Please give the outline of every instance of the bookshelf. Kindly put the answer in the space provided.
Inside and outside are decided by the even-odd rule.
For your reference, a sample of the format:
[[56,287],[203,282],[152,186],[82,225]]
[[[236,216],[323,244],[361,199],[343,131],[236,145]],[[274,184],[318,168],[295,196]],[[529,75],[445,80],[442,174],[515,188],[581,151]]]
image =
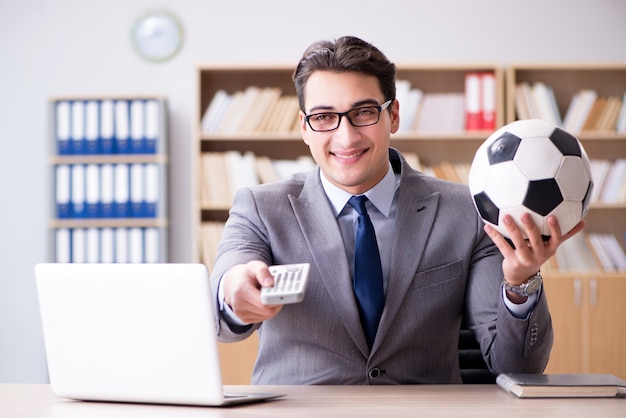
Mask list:
[[[220,90],[233,97],[240,92],[245,93],[251,86],[259,88],[279,88],[283,96],[295,96],[295,90],[291,77],[294,65],[284,66],[222,66],[200,67],[197,72],[198,89],[196,127],[196,151],[194,177],[198,182],[195,188],[197,192],[198,232],[202,223],[211,221],[222,222],[226,219],[229,205],[224,202],[205,198],[207,193],[204,189],[208,177],[220,177],[205,173],[206,166],[201,159],[209,153],[226,153],[233,150],[242,153],[250,152],[259,157],[268,157],[274,160],[297,159],[310,153],[301,138],[299,128],[283,131],[258,131],[218,130],[208,131],[203,128],[206,113],[213,99]],[[392,146],[418,157],[415,162],[424,167],[438,164],[442,162],[467,163],[480,143],[487,137],[491,130],[467,130],[457,122],[430,130],[418,129],[399,132],[392,137]],[[493,75],[495,89],[493,93],[494,113],[494,124],[501,127],[505,117],[504,112],[503,69],[496,65],[462,65],[398,65],[397,79],[409,82],[411,87],[420,89],[423,95],[454,95],[459,96],[464,94],[467,74],[474,73],[480,74],[489,73]],[[202,239],[196,239],[196,256],[201,259]],[[298,112],[297,108],[290,114],[296,119]],[[465,116],[461,109],[461,124]]]
[[[244,133],[235,130],[204,132],[202,128],[204,116],[216,93],[221,90],[232,96],[253,86],[262,88],[279,87],[283,95],[296,95],[291,76],[294,65],[271,66],[218,66],[200,67],[197,71],[198,96],[196,104],[194,178],[197,182],[194,215],[196,222],[194,255],[198,261],[211,265],[221,225],[227,218],[229,205],[224,201],[216,203],[207,198],[203,190],[209,178],[216,178],[227,188],[227,174],[205,174],[202,160],[208,153],[251,152],[256,156],[293,160],[310,154],[297,131],[248,131]],[[564,116],[574,95],[581,89],[594,89],[599,96],[622,95],[626,92],[626,65],[510,65],[505,68],[490,64],[397,64],[397,78],[420,90],[423,98],[426,94],[465,94],[468,74],[492,73],[494,81],[494,120],[496,128],[517,119],[515,96],[517,84],[543,82],[552,89],[560,116]],[[610,273],[600,270],[578,272],[549,271],[546,275],[546,289],[555,317],[556,342],[549,368],[551,372],[569,373],[598,370],[624,375],[623,359],[596,369],[587,367],[591,350],[574,339],[581,333],[580,324],[585,324],[582,332],[586,339],[597,329],[599,341],[612,341],[609,351],[626,350],[624,325],[615,322],[614,301],[608,301],[609,294],[614,298],[623,297],[625,289],[617,284],[626,276],[624,272]],[[468,167],[476,150],[494,129],[470,130],[459,127],[458,122],[448,126],[423,129],[416,123],[392,136],[391,145],[406,154],[413,166],[435,175],[445,175],[446,166]],[[597,202],[593,203],[586,218],[589,232],[615,234],[623,248],[626,229],[626,202]],[[252,338],[240,343],[221,346],[226,383],[248,383],[256,349],[256,339]],[[626,158],[626,132],[585,130],[577,135],[591,159],[608,159]],[[596,302],[608,307],[590,315],[591,302],[584,304],[584,308],[572,308],[581,299],[589,286],[594,286],[602,292]],[[576,344],[584,358],[577,362],[564,361],[572,351],[572,344]],[[598,321],[611,324],[610,330],[596,325]],[[582,312],[571,317],[568,313],[575,309]],[[606,337],[609,332],[618,336]],[[584,321],[576,315],[585,315]]]
[[168,215],[166,101],[159,97],[57,97],[49,100],[52,123],[49,160],[51,197],[49,226],[50,260],[54,262],[168,262]]
[[[549,271],[544,275],[545,290],[550,304],[555,330],[555,343],[546,373],[612,373],[626,378],[626,361],[623,355],[626,350],[626,327],[621,319],[625,316],[622,300],[626,294],[626,271],[608,272],[602,269],[593,271]],[[590,159],[605,160],[614,165],[617,160],[626,158],[626,133],[614,124],[607,129],[582,120],[576,125],[567,117],[575,97],[581,90],[593,91],[595,98],[619,97],[623,107],[626,90],[626,64],[513,64],[506,68],[506,121],[510,122],[520,117],[520,110],[516,102],[519,92],[519,86],[525,83],[529,86],[540,84],[547,86],[551,93],[552,107],[557,109],[563,123],[571,127],[579,126],[572,131],[583,144]],[[586,217],[588,233],[602,233],[615,235],[622,248],[626,250],[626,200],[609,201],[595,199]],[[594,178],[597,187],[605,186],[598,178]]]
[[[522,83],[534,84],[542,83],[550,88],[553,93],[554,103],[563,121],[576,94],[585,89],[594,91],[598,98],[617,97],[623,100],[626,90],[626,64],[594,64],[515,65],[507,66],[506,79],[507,101],[506,106],[507,122],[511,122],[518,118],[516,107],[516,88]],[[613,128],[608,130],[588,129],[573,132],[583,144],[591,160],[605,160],[613,163],[619,159],[626,159],[626,131],[618,132]],[[623,248],[626,249],[625,239],[626,227],[626,200],[614,201],[594,200],[586,218],[588,225],[587,230],[597,232],[616,234]],[[597,178],[595,188],[602,188],[604,184],[598,184]]]
[[[257,130],[208,128],[207,111],[216,95],[225,93],[232,98],[239,92],[244,94],[252,86],[258,88],[279,88],[283,96],[295,96],[295,88],[291,79],[295,64],[266,66],[217,66],[199,67],[197,71],[197,100],[196,104],[194,173],[196,197],[194,208],[196,222],[194,256],[197,260],[211,266],[220,232],[220,226],[228,217],[229,201],[208,198],[207,186],[210,180],[217,178],[222,187],[228,187],[228,174],[208,173],[207,157],[211,154],[225,154],[236,150],[239,154],[252,153],[257,157],[278,160],[295,160],[310,154],[302,139],[298,128],[289,130]],[[416,156],[412,163],[422,166],[436,165],[442,162],[463,163],[470,161],[475,150],[488,135],[489,130],[474,129],[470,131],[466,130],[464,109],[459,109],[461,96],[465,93],[467,74],[491,74],[493,82],[492,101],[494,124],[501,127],[505,118],[504,107],[504,84],[502,67],[492,64],[458,64],[422,65],[398,64],[397,78],[423,94],[452,99],[445,103],[455,103],[454,112],[458,117],[452,124],[423,127],[418,124],[393,136],[391,145],[404,152]],[[250,338],[242,342],[220,346],[225,384],[249,383],[257,345],[257,338]],[[289,116],[297,117],[297,107]]]

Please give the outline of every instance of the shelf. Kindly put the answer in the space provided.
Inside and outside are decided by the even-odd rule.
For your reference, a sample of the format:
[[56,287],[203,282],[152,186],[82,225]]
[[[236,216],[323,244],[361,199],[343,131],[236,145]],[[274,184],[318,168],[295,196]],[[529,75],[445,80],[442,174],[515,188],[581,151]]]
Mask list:
[[[50,99],[51,130],[49,143],[51,154],[48,159],[51,196],[49,204],[50,219],[48,223],[49,234],[50,259],[55,262],[167,262],[169,239],[167,168],[168,164],[167,143],[166,101],[160,96],[119,96],[113,97],[69,96]],[[116,215],[133,217],[111,217]]]
[[157,154],[113,154],[109,155],[91,155],[51,156],[49,160],[50,164],[56,165],[67,164],[105,164],[124,163],[128,164],[139,163],[156,163],[163,164],[168,163],[168,156]]
[[65,228],[124,228],[141,227],[146,228],[150,227],[159,228],[164,228],[168,226],[168,219],[152,218],[135,218],[113,219],[103,219],[79,219],[53,220],[49,222],[49,227],[54,229]]

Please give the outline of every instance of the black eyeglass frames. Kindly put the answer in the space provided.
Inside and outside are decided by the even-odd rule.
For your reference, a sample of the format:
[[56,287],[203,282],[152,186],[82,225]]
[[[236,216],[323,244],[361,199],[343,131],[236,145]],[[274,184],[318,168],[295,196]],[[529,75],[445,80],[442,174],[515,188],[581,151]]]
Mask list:
[[342,117],[346,117],[350,124],[355,127],[363,127],[373,125],[379,122],[381,112],[387,108],[393,101],[389,100],[380,105],[369,105],[356,107],[345,112],[323,112],[311,114],[305,116],[305,121],[314,132],[325,132],[332,131],[338,128],[341,122]]

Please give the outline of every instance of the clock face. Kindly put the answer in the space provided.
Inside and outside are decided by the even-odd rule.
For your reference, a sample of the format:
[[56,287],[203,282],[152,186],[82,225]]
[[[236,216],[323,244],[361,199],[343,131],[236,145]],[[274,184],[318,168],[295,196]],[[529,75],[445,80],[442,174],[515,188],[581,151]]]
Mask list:
[[164,11],[155,11],[147,13],[139,18],[135,23],[131,32],[131,38],[134,46],[139,55],[148,60],[157,62],[167,60],[176,54],[182,45],[183,35],[181,26],[174,16]]

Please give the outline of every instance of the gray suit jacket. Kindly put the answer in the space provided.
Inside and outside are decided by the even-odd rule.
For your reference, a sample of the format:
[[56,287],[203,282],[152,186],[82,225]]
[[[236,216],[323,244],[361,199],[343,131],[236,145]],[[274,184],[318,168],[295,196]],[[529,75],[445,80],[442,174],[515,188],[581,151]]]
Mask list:
[[384,310],[374,345],[370,351],[365,340],[352,287],[348,261],[337,222],[321,184],[318,169],[280,182],[240,190],[235,197],[212,273],[212,291],[215,298],[220,277],[234,265],[257,259],[270,264],[311,263],[310,277],[304,302],[287,305],[272,320],[246,327],[229,327],[217,307],[218,335],[221,341],[230,342],[242,340],[258,329],[260,343],[252,384],[376,384],[461,383],[457,349],[460,326],[463,316],[476,337],[492,372],[542,372],[547,362],[553,339],[549,311],[543,294],[527,319],[516,319],[505,307],[502,296],[501,254],[483,230],[483,225],[474,208],[467,187],[429,177],[409,167],[399,152],[390,148],[390,160],[395,172],[401,172],[396,230]]

